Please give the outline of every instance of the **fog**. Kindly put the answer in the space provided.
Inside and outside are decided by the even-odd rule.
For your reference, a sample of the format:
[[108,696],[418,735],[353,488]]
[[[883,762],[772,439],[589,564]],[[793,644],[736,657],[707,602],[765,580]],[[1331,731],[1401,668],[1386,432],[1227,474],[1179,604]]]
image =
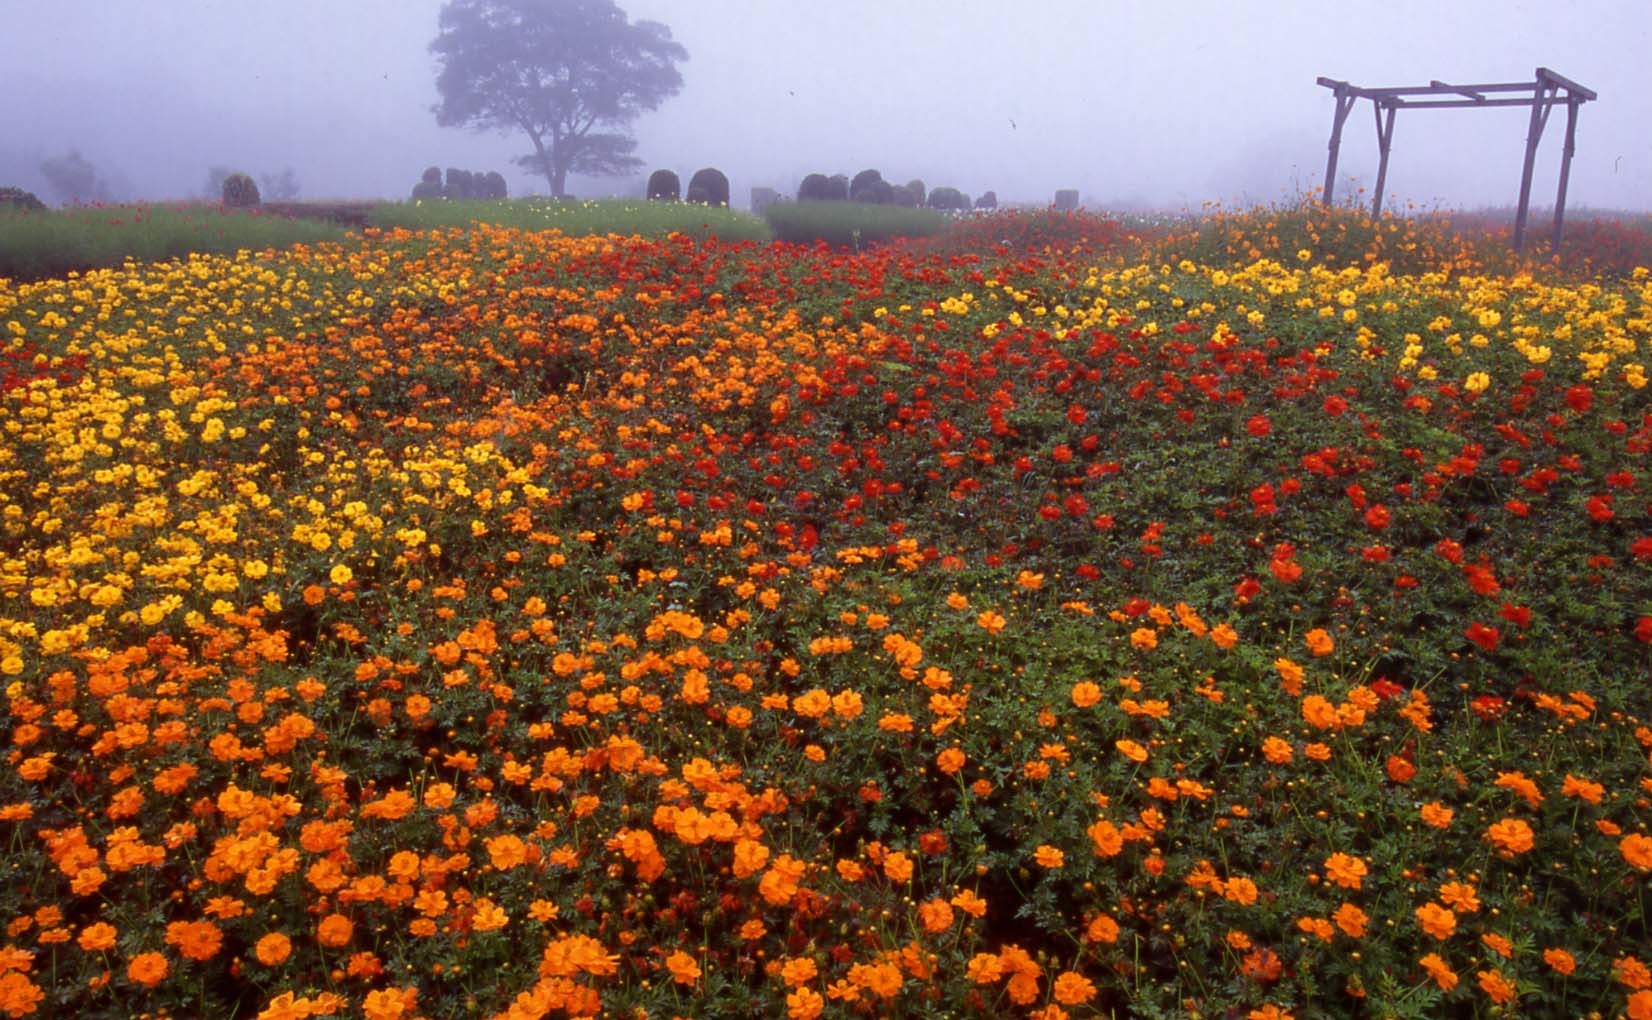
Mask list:
[[[916,178],[976,194],[992,188],[1003,203],[1049,204],[1056,188],[1077,188],[1088,206],[1169,210],[1285,200],[1321,185],[1334,100],[1317,75],[1369,86],[1529,81],[1542,65],[1600,94],[1580,110],[1569,206],[1652,210],[1652,4],[1644,0],[1475,0],[1344,3],[1333,0],[1026,0],[618,0],[630,17],[664,22],[687,51],[682,92],[629,126],[646,168],[724,170],[735,206],[745,206],[752,185],[793,193],[803,175],[878,169],[892,183]],[[304,198],[405,198],[426,165],[503,172],[514,196],[548,190],[510,162],[530,149],[524,137],[437,127],[433,40],[441,0],[0,0],[0,182],[52,195],[39,164],[75,150],[94,166],[108,199],[199,198],[214,165],[266,176],[290,168]],[[1517,198],[1529,111],[1513,109],[1399,111],[1387,187],[1390,208],[1511,206]],[[1361,101],[1345,126],[1338,190],[1370,185],[1378,164],[1371,104]],[[1565,118],[1561,110],[1543,133],[1532,203],[1553,203]],[[582,196],[641,195],[645,173],[637,178],[574,178],[570,190]]]

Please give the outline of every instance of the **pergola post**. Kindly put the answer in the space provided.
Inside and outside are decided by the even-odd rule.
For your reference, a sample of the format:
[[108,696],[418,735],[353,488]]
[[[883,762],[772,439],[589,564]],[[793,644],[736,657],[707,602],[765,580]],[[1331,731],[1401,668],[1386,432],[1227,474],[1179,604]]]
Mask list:
[[1344,94],[1345,84],[1339,82],[1335,97],[1334,119],[1330,137],[1328,158],[1322,193],[1322,202],[1327,206],[1333,204],[1335,180],[1343,125],[1356,100],[1355,96]]
[[1524,235],[1528,217],[1530,196],[1536,153],[1546,122],[1551,100],[1549,96],[1551,89],[1540,73],[1538,78],[1531,108],[1513,238],[1513,245],[1516,251],[1524,251]]
[[1380,217],[1385,186],[1396,107],[1392,104],[1374,104],[1373,109],[1376,116],[1376,125],[1379,147],[1379,164],[1372,210],[1373,217]]
[[1558,253],[1560,249],[1570,165],[1575,149],[1575,131],[1579,102],[1575,99],[1569,99],[1567,103],[1567,121],[1559,177],[1551,240],[1551,251]]

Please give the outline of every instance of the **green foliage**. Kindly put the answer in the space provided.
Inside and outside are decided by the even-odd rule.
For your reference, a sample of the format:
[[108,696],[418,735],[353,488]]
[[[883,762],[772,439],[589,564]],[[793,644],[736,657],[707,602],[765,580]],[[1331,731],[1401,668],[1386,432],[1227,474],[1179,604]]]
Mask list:
[[44,211],[47,207],[34,194],[23,189],[13,186],[0,187],[0,211],[9,212],[35,212]]
[[[612,175],[632,173],[642,165],[632,153],[635,141],[617,131],[641,113],[652,110],[681,89],[682,79],[675,65],[688,57],[666,26],[652,21],[633,22],[610,0],[569,3],[528,4],[506,0],[449,0],[439,14],[439,33],[430,48],[437,58],[437,124],[526,133],[535,149],[517,161],[525,168],[544,175],[555,198],[565,195],[568,174]],[[563,83],[555,89],[541,86],[547,79]]]
[[810,173],[801,181],[796,199],[800,202],[813,202],[834,200],[833,189],[830,178],[820,173]]
[[933,189],[929,194],[926,203],[931,209],[957,211],[968,211],[972,207],[969,197],[957,189],[952,187],[944,186]]
[[655,202],[644,200],[612,200],[594,201],[524,198],[505,201],[461,201],[414,203],[383,203],[375,207],[368,220],[373,227],[423,230],[470,226],[479,223],[530,230],[556,230],[569,235],[607,235],[661,237],[675,233],[697,238],[716,237],[726,241],[764,241],[772,235],[762,218],[723,207],[693,206],[683,203]]
[[777,239],[794,243],[811,243],[824,242],[835,247],[853,247],[886,242],[899,238],[931,237],[945,229],[947,220],[933,211],[845,201],[800,201],[773,205],[766,210],[765,217],[773,228]]
[[687,200],[692,203],[725,207],[729,206],[729,183],[727,178],[721,171],[714,168],[704,168],[698,171],[690,178]]
[[1080,199],[1079,192],[1075,189],[1063,189],[1055,191],[1054,206],[1055,211],[1071,211],[1078,209]]
[[344,228],[333,223],[233,210],[214,204],[210,206],[131,206],[70,209],[23,215],[0,205],[0,278],[36,280],[120,265],[124,262],[160,262],[193,254],[230,253],[242,250],[260,252],[305,243],[339,242],[347,236]]
[[977,210],[996,210],[998,206],[998,200],[995,191],[989,189],[976,199],[974,206]]
[[849,197],[851,201],[875,204],[886,203],[892,199],[892,189],[884,180],[877,169],[866,169],[856,174],[851,181],[849,187]]
[[260,205],[261,199],[257,183],[248,175],[241,173],[233,173],[224,180],[221,193],[223,204],[227,207],[237,209],[251,208]]
[[679,201],[681,196],[679,177],[675,172],[667,169],[658,169],[651,174],[648,181],[646,197],[653,201]]
[[78,150],[72,150],[64,154],[43,160],[38,168],[62,204],[73,204],[107,200],[109,196],[108,186],[100,177],[95,166],[81,155]]

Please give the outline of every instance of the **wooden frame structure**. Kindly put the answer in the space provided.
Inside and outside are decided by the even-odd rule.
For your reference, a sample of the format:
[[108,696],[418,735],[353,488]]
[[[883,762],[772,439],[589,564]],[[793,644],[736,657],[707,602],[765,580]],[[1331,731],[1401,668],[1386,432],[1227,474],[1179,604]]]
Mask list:
[[1575,133],[1578,108],[1582,103],[1597,99],[1597,93],[1546,68],[1538,67],[1532,82],[1454,85],[1435,80],[1426,86],[1378,88],[1365,88],[1322,76],[1316,82],[1334,92],[1335,106],[1323,192],[1324,205],[1332,202],[1343,125],[1358,99],[1369,99],[1373,103],[1379,152],[1379,160],[1372,214],[1380,216],[1396,111],[1401,108],[1413,109],[1531,107],[1531,111],[1513,240],[1515,250],[1523,250],[1536,151],[1551,108],[1562,103],[1566,106],[1567,120],[1551,239],[1554,250],[1559,250],[1570,164],[1575,148]]

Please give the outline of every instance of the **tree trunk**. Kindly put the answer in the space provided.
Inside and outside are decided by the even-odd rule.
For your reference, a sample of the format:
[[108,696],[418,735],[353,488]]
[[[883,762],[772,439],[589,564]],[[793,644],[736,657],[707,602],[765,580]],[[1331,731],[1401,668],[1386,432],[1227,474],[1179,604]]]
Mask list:
[[568,172],[565,164],[559,160],[551,173],[551,184],[553,196],[560,199],[565,196],[566,177]]

